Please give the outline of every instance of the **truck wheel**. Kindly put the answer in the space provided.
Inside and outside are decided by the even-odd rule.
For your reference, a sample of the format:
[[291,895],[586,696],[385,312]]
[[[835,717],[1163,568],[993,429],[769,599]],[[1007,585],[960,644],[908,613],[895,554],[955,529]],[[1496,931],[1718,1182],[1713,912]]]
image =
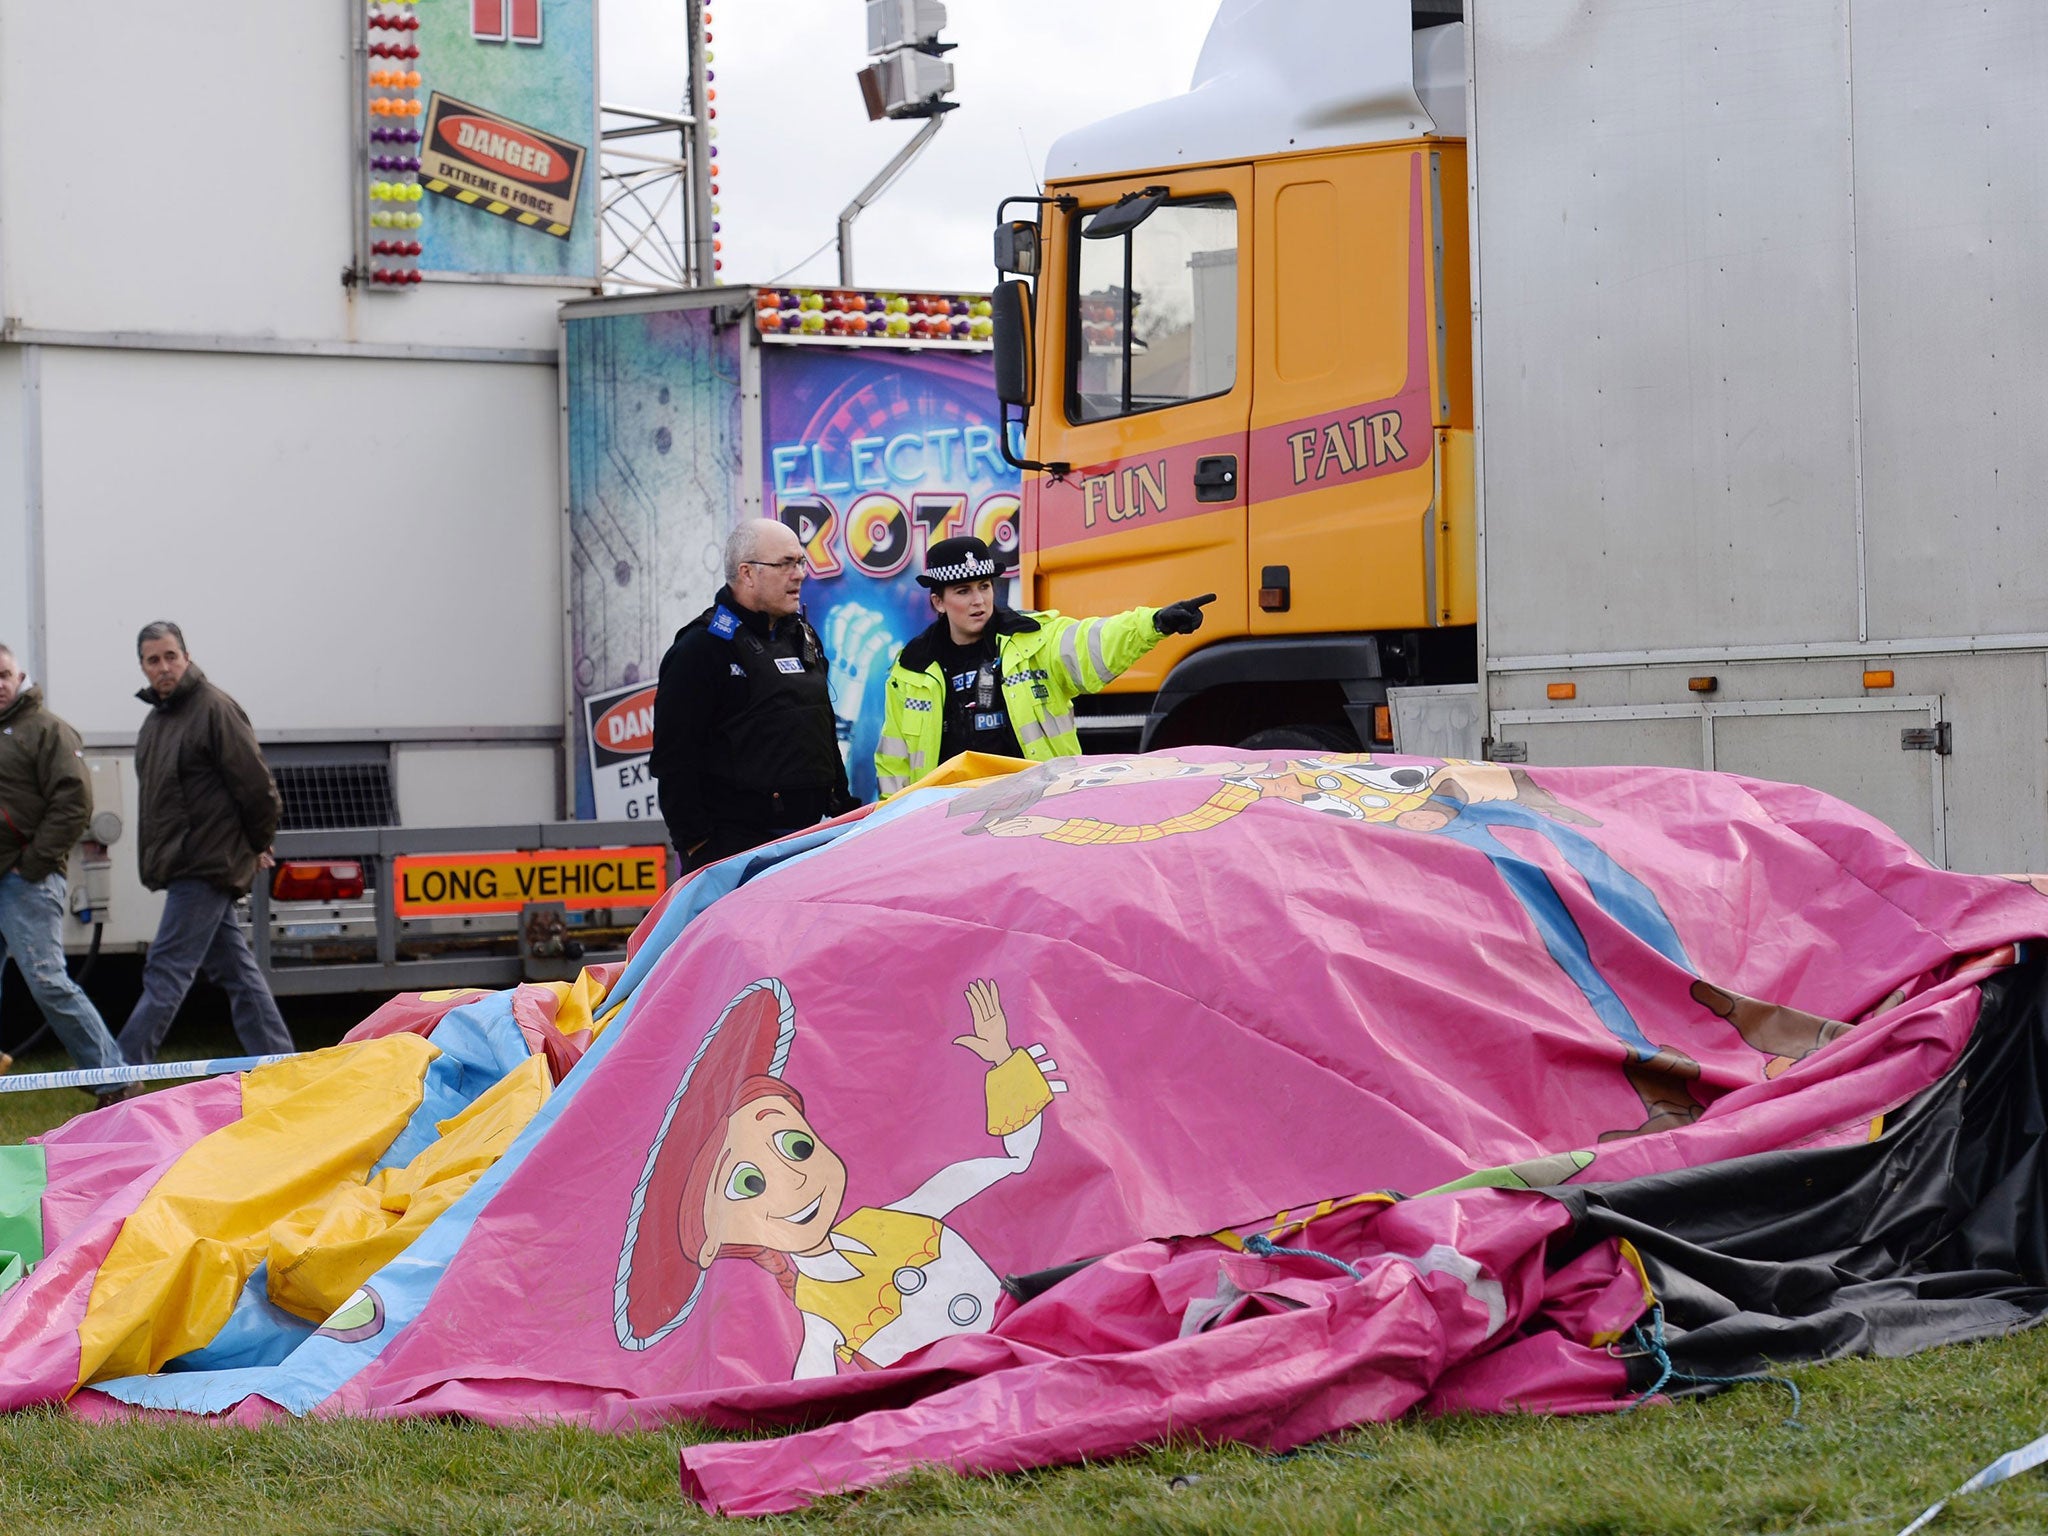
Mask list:
[[1239,749],[1261,751],[1291,751],[1295,750],[1353,752],[1360,751],[1359,743],[1347,732],[1331,726],[1303,724],[1264,729],[1254,733],[1235,744]]

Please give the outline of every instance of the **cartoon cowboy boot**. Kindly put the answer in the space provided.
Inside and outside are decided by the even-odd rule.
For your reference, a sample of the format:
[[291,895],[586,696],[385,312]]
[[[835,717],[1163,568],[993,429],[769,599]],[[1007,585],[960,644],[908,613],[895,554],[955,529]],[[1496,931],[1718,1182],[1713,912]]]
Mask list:
[[1773,1004],[1726,991],[1702,980],[1692,983],[1692,998],[1733,1027],[1748,1046],[1770,1058],[1765,1067],[1765,1077],[1776,1077],[1801,1058],[1850,1030],[1851,1024],[1825,1018],[1783,1005]]
[[1631,1059],[1623,1065],[1623,1074],[1643,1103],[1647,1118],[1637,1127],[1602,1132],[1598,1139],[1602,1142],[1660,1132],[1691,1123],[1699,1117],[1703,1107],[1692,1098],[1687,1085],[1700,1076],[1699,1064],[1667,1045],[1647,1059]]

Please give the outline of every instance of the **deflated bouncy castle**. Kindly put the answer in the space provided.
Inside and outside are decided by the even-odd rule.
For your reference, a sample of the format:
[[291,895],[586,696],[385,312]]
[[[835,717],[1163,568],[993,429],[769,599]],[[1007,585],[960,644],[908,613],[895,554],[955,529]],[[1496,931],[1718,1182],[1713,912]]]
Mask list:
[[336,1048],[125,1102],[0,1156],[0,1407],[66,1402],[77,1414],[428,1415],[634,1428],[680,1419],[789,1434],[685,1449],[684,1489],[728,1513],[772,1513],[928,1463],[993,1472],[1112,1455],[1174,1433],[1288,1448],[1349,1425],[1421,1411],[1602,1412],[1795,1359],[1902,1352],[2014,1330],[2048,1314],[2048,1236],[2038,1158],[2048,1072],[2048,897],[2031,881],[1935,871],[1878,823],[1813,790],[1658,768],[1542,769],[1350,755],[1290,758],[1190,749],[1028,766],[962,759],[894,801],[711,867],[669,891],[621,968],[564,985],[394,999]]

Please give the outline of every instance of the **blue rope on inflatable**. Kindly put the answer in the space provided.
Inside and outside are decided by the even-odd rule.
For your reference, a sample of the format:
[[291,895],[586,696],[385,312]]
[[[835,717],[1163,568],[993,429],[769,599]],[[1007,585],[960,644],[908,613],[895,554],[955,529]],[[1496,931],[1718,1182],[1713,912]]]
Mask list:
[[1685,1384],[1730,1386],[1757,1383],[1774,1383],[1784,1387],[1791,1393],[1792,1409],[1785,1426],[1804,1428],[1799,1418],[1802,1404],[1800,1389],[1790,1378],[1767,1372],[1732,1376],[1719,1376],[1687,1373],[1677,1369],[1667,1350],[1662,1305],[1654,1305],[1649,1313],[1651,1329],[1647,1334],[1640,1322],[1630,1330],[1639,1353],[1655,1359],[1661,1371],[1652,1385],[1619,1411],[1625,1414],[1642,1405],[1674,1381]]
[[1348,1263],[1331,1255],[1317,1251],[1277,1245],[1262,1234],[1254,1234],[1244,1239],[1243,1245],[1246,1251],[1258,1257],[1292,1256],[1313,1259],[1335,1267],[1354,1279],[1363,1279],[1361,1272]]

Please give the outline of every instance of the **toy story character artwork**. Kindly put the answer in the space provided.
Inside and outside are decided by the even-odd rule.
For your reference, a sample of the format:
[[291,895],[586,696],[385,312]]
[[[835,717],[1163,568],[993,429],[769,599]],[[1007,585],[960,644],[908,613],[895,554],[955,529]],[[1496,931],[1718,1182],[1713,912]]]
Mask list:
[[[1558,800],[1519,767],[1455,760],[1383,763],[1367,753],[1274,761],[1193,763],[1158,754],[1119,760],[1082,759],[1047,764],[956,796],[948,814],[978,817],[970,832],[1084,846],[1132,844],[1208,830],[1259,804],[1279,802],[1356,823],[1448,838],[1482,855],[1530,919],[1551,957],[1626,1053],[1622,1072],[1645,1106],[1642,1124],[1605,1133],[1610,1137],[1662,1131],[1697,1119],[1703,1106],[1688,1091],[1701,1069],[1688,1055],[1647,1038],[1624,999],[1591,956],[1583,934],[1549,872],[1500,838],[1503,828],[1531,832],[1548,842],[1603,912],[1682,971],[1699,976],[1658,897],[1581,830],[1600,823]],[[1690,995],[1765,1057],[1764,1075],[1773,1077],[1850,1026],[1694,981]],[[1179,778],[1219,778],[1220,784],[1196,809],[1155,822],[1128,826],[1080,816],[1061,818],[1037,810],[1044,801],[1087,788]]]
[[743,987],[708,1032],[673,1096],[633,1197],[615,1287],[615,1331],[621,1346],[648,1349],[686,1321],[701,1294],[707,1269],[720,1258],[750,1259],[768,1269],[802,1319],[803,1334],[792,1375],[799,1379],[888,1366],[941,1337],[989,1329],[1001,1291],[999,1278],[946,1217],[1000,1180],[1028,1171],[1042,1135],[1044,1112],[1065,1089],[1041,1046],[1014,1048],[994,980],[977,980],[966,991],[970,1028],[952,1042],[985,1062],[986,1127],[1002,1153],[954,1162],[890,1205],[844,1212],[847,1166],[807,1118],[802,1093],[783,1076],[795,1034],[795,1006],[783,983],[770,977]]

